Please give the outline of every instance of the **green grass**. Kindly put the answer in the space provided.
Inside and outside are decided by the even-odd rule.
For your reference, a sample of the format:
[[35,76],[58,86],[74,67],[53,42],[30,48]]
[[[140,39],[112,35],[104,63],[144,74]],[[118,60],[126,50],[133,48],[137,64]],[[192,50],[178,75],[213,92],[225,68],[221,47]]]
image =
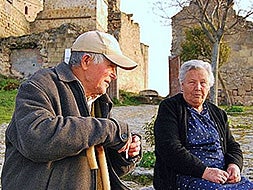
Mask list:
[[151,176],[141,175],[137,176],[133,175],[131,174],[132,173],[128,174],[121,178],[126,181],[132,181],[138,184],[144,185],[146,186],[151,185],[153,181],[153,177]]
[[231,116],[237,117],[238,116],[247,116],[252,117],[253,110],[253,106],[230,106],[232,107],[224,106],[218,106],[221,108],[226,111],[227,114]]
[[234,112],[232,113],[237,112],[241,112],[239,113],[244,112],[244,108],[241,106],[230,106],[232,107],[228,107],[224,110],[228,113]]
[[15,99],[17,92],[17,90],[20,84],[21,80],[5,76],[0,74],[0,124],[7,123],[9,123],[11,119],[14,109],[15,103]]
[[[146,174],[140,175],[133,175],[130,173],[123,177],[122,179],[126,181],[133,181],[138,184],[148,186],[146,185],[151,185],[153,181],[153,176],[151,175],[144,175]],[[149,169],[154,168],[155,160],[155,153],[152,151],[146,151],[142,153],[144,154],[143,155],[142,159],[138,165],[140,167],[147,168]]]
[[6,91],[4,90],[0,90],[0,124],[7,123],[9,123],[11,119],[14,109],[15,103],[15,99],[17,92],[17,90]]
[[123,91],[124,90],[119,90],[119,99],[114,98],[113,100],[114,106],[120,106],[135,105],[140,105],[141,103],[142,102],[138,101],[138,96],[140,96],[136,93]]

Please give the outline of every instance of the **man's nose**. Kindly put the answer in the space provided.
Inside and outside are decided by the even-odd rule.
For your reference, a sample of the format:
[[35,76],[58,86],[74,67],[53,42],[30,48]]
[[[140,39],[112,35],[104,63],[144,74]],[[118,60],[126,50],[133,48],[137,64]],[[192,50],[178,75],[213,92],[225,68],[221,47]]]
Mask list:
[[110,76],[112,80],[116,80],[117,78],[116,70],[114,70],[110,75]]

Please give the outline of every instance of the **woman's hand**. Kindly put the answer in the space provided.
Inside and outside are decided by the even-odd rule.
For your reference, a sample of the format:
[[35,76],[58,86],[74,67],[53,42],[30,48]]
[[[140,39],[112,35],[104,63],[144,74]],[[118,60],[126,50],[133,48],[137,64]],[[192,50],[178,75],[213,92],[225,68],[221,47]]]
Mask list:
[[212,182],[223,184],[226,183],[229,177],[229,173],[220,169],[216,168],[211,168],[207,167],[204,172],[202,176],[202,178]]
[[235,164],[229,164],[227,170],[227,171],[229,175],[228,180],[227,178],[227,183],[236,183],[240,181],[241,181],[240,168]]

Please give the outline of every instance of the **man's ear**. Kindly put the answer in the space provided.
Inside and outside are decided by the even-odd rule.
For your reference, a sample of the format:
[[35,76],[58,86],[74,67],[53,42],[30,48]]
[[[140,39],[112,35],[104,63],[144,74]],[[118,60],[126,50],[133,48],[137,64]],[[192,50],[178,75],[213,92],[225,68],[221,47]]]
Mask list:
[[89,65],[91,60],[91,56],[87,54],[83,55],[83,56],[81,60],[81,64],[80,64],[83,69],[86,70],[87,69]]

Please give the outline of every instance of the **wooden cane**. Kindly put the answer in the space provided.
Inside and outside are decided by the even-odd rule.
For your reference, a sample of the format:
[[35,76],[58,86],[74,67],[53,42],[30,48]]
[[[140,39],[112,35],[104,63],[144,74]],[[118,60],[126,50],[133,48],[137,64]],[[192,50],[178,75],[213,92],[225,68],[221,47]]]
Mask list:
[[96,146],[96,148],[93,147],[95,146],[92,146],[86,150],[86,153],[89,165],[90,165],[91,170],[98,170],[98,166],[96,158],[95,150],[95,148],[97,152],[97,156],[99,163],[99,167],[100,169],[102,182],[103,186],[103,190],[110,190],[110,183],[109,176],[106,159],[105,152],[103,146]]
[[103,190],[110,190],[110,184],[109,175],[106,159],[105,152],[103,146],[96,146],[97,155],[99,164],[99,167],[101,171],[101,175],[103,186]]
[[92,184],[92,189],[97,190],[98,185],[97,183],[98,169],[98,165],[96,159],[95,150],[94,146],[92,146],[86,150],[86,154],[89,165],[91,170],[91,174],[93,177],[92,181],[93,180],[94,180]]
[[86,151],[86,153],[88,161],[89,164],[91,169],[93,170],[97,170],[98,169],[98,165],[96,159],[95,150],[94,146],[89,147]]

